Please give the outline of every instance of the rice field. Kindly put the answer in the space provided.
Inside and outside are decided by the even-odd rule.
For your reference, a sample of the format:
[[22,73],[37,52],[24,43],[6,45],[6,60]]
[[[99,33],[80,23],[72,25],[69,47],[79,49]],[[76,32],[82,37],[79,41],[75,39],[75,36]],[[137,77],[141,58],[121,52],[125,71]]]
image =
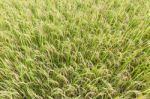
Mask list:
[[150,99],[150,0],[0,0],[0,99]]

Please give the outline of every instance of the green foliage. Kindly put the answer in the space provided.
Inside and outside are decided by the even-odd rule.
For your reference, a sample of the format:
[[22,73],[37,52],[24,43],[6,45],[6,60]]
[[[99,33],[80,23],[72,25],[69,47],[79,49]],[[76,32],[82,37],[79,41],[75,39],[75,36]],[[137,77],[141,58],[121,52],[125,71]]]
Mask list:
[[0,98],[5,99],[61,99],[130,99],[134,98],[141,99],[150,99],[150,18],[150,0],[0,0]]

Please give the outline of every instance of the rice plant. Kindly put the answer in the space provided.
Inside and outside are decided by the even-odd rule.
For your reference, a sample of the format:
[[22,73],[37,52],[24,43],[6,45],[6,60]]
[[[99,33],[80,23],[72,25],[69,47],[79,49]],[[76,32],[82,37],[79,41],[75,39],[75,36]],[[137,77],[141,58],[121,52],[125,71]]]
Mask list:
[[149,99],[150,97],[150,0],[0,0],[0,99]]

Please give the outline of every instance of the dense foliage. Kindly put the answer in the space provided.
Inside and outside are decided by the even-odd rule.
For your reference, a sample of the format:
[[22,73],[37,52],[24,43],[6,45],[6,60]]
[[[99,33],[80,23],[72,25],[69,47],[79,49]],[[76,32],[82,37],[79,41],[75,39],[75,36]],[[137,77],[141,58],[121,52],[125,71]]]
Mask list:
[[19,99],[23,98],[32,99],[104,99],[130,99],[134,98],[141,99],[150,98],[150,0],[0,0],[0,98],[5,99]]

